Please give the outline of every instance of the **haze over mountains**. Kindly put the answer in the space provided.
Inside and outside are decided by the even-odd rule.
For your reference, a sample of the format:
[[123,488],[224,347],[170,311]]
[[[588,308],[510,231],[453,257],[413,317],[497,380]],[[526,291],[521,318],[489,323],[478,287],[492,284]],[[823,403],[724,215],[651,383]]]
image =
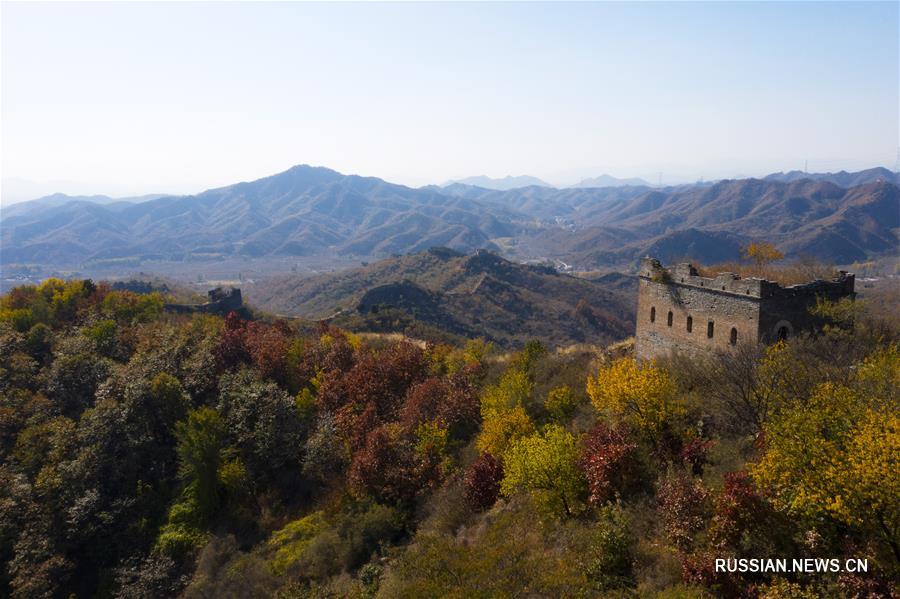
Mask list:
[[302,165],[276,175],[187,196],[167,196],[136,202],[54,196],[2,209],[2,261],[4,266],[29,264],[75,267],[113,262],[186,261],[295,256],[382,256],[418,252],[437,245],[465,252],[486,247],[518,260],[549,258],[585,269],[607,266],[628,268],[644,253],[653,253],[664,260],[684,256],[711,263],[735,257],[741,244],[760,238],[774,242],[789,255],[807,254],[840,264],[895,252],[900,218],[897,176],[886,169],[816,175],[780,173],[761,179],[722,180],[717,183],[660,188],[637,186],[554,188],[536,185],[500,191],[459,183],[414,189],[375,178],[346,175],[325,168]]
[[458,184],[481,187],[481,188],[497,190],[508,190],[532,186],[550,187],[554,186],[538,178],[530,176],[508,176],[501,178],[493,178],[482,175],[469,177],[457,180],[452,180],[443,185],[445,187],[449,185]]
[[640,178],[617,178],[607,174],[596,177],[583,179],[572,187],[585,188],[615,187],[624,186],[650,186],[650,183]]
[[81,195],[75,196],[62,193],[56,193],[36,199],[0,206],[0,218],[5,218],[21,214],[29,213],[33,214],[38,211],[61,206],[74,202],[83,202],[107,206],[115,204],[134,204],[164,197],[164,194],[151,194],[116,198],[105,195]]
[[534,186],[553,188],[574,187],[580,188],[589,187],[599,188],[604,187],[635,186],[652,186],[642,178],[617,178],[606,173],[597,177],[586,178],[573,185],[567,186],[562,186],[553,185],[535,177],[523,175],[519,176],[508,176],[501,178],[493,178],[482,175],[449,181],[441,186],[445,188],[458,185],[473,186],[485,189],[503,191]]

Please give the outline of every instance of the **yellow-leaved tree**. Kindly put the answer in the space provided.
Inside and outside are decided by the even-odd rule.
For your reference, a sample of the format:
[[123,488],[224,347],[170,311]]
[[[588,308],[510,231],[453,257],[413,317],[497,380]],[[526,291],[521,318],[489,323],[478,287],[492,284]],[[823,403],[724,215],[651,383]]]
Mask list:
[[487,387],[484,391],[481,398],[482,430],[476,443],[479,450],[489,453],[498,459],[502,458],[507,447],[512,441],[534,432],[534,426],[524,407],[533,390],[533,385],[526,372],[517,368],[510,368],[504,374],[498,384]]
[[684,404],[677,395],[675,386],[667,372],[651,363],[638,364],[633,358],[621,358],[600,369],[596,377],[587,376],[587,391],[592,403],[597,410],[614,418],[625,421],[647,436],[651,442],[656,443],[663,430],[685,412]]
[[574,436],[559,425],[548,425],[544,431],[520,438],[509,445],[504,455],[504,477],[501,483],[501,493],[508,496],[518,491],[529,491],[539,505],[553,513],[562,512],[569,517],[576,512],[587,489],[584,477],[577,465],[579,453],[578,443]]
[[764,428],[766,443],[764,453],[751,471],[756,481],[771,494],[776,506],[791,514],[817,519],[828,518],[857,529],[880,539],[900,562],[900,409],[898,386],[900,382],[900,350],[894,345],[869,357],[858,369],[857,378],[846,385],[829,382],[818,385],[807,400],[775,412]]
[[532,434],[536,430],[525,409],[521,406],[517,406],[511,409],[500,412],[492,412],[483,420],[481,432],[476,442],[476,446],[480,451],[489,453],[501,460],[506,449],[515,439]]
[[757,267],[762,267],[776,261],[782,260],[784,256],[772,243],[764,242],[755,242],[749,244],[743,251],[744,256],[754,262]]

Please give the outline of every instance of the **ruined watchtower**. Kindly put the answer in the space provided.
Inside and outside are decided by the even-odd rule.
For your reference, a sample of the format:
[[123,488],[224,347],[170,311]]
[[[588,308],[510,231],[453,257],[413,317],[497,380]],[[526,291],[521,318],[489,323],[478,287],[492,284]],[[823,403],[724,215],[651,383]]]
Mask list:
[[819,324],[809,311],[819,297],[830,300],[854,296],[854,275],[841,271],[838,277],[830,281],[818,280],[803,284],[784,287],[775,282],[756,278],[743,278],[733,273],[718,273],[715,278],[702,277],[690,263],[679,264],[670,269],[664,268],[658,260],[648,257],[642,260],[638,274],[639,284],[635,352],[638,359],[652,359],[673,352],[692,353],[722,351],[746,341],[768,343],[789,337],[802,330],[807,330]]

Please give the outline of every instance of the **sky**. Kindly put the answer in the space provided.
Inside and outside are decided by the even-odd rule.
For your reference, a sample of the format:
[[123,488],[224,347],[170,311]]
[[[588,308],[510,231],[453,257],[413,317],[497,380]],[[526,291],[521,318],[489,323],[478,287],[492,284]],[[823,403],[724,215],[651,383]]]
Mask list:
[[8,203],[54,192],[121,196],[154,193],[189,193],[273,174],[296,164],[312,164],[415,186],[475,175],[531,175],[561,185],[605,173],[666,183],[751,175],[808,167],[811,172],[896,165],[900,143],[900,25],[897,2],[585,3],[3,3],[0,7],[0,197]]

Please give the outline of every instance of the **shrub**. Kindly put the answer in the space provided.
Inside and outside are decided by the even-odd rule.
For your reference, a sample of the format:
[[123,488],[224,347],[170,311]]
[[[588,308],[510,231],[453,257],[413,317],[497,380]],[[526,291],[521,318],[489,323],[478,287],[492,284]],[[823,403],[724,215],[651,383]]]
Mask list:
[[464,476],[465,497],[468,503],[476,510],[481,510],[491,507],[495,502],[500,492],[500,483],[503,477],[503,465],[489,453],[483,452],[468,468]]
[[635,487],[639,466],[636,455],[637,444],[629,440],[628,429],[622,424],[612,427],[600,422],[585,438],[579,461],[579,465],[585,475],[589,492],[588,499],[591,504],[598,505],[614,499],[617,495],[628,491]]
[[270,564],[272,571],[278,575],[284,574],[288,569],[299,561],[314,539],[318,535],[328,526],[322,511],[317,511],[289,523],[281,529],[273,533],[266,545],[275,552]]
[[701,482],[682,474],[668,475],[661,482],[657,495],[660,514],[665,534],[672,545],[681,550],[686,551],[692,548],[695,534],[704,528],[710,513],[710,492]]
[[545,408],[554,420],[561,423],[568,420],[574,413],[578,406],[577,399],[568,385],[564,385],[550,390],[544,404]]
[[599,521],[596,525],[590,528],[590,542],[579,556],[581,567],[594,590],[603,592],[619,588],[635,586],[633,545],[635,541],[629,528],[629,523],[620,506],[609,505],[601,511]]

